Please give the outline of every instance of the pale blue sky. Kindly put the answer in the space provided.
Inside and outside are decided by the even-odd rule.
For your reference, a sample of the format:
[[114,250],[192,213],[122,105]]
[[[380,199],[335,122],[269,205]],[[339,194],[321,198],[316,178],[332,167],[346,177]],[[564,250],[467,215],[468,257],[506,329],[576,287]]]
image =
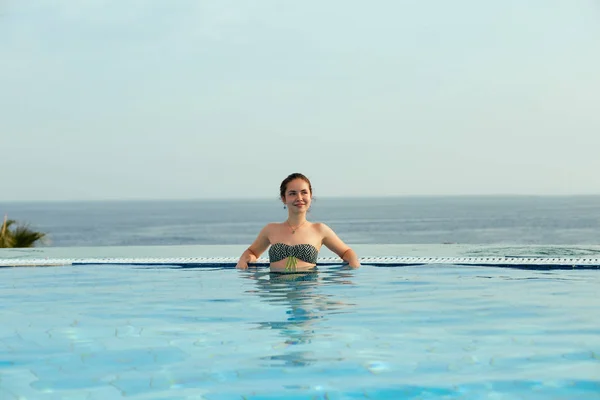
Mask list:
[[594,0],[411,1],[393,0],[364,1],[120,0],[5,0],[0,2],[0,201],[21,200],[129,199],[277,197],[279,182],[290,172],[303,172],[312,179],[316,196],[337,196],[504,194],[600,194],[600,3]]

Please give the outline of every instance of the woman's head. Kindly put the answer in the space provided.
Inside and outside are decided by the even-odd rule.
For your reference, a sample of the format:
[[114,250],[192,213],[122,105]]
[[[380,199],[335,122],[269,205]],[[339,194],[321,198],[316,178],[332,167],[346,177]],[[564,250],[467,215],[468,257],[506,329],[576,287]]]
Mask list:
[[284,204],[294,204],[296,198],[301,202],[307,203],[306,206],[310,206],[310,202],[312,197],[312,187],[309,179],[304,175],[300,173],[291,174],[283,180],[280,186],[280,198]]
[[299,179],[307,183],[311,196],[312,194],[312,187],[309,179],[304,175],[300,173],[292,173],[283,180],[280,186],[280,196],[283,200],[284,199],[286,194],[287,188],[289,183],[297,179]]

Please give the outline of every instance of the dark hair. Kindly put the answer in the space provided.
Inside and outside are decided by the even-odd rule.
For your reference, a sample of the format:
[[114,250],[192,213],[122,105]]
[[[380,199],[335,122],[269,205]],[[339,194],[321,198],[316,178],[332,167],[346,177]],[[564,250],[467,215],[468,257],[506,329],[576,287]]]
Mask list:
[[313,192],[311,184],[309,179],[304,175],[300,173],[292,173],[287,177],[283,180],[280,186],[280,198],[285,198],[285,194],[287,187],[288,183],[296,179],[301,179],[306,182],[309,186],[309,189],[311,196]]

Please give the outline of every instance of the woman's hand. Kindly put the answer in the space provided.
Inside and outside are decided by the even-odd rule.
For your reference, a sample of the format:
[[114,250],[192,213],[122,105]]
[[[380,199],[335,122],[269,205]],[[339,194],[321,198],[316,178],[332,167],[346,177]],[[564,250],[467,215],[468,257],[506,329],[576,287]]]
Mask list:
[[248,250],[247,248],[239,259],[236,265],[236,269],[242,269],[244,270],[248,268],[248,264],[251,263],[255,262],[258,258],[254,252],[248,248]]
[[270,244],[269,239],[269,235],[270,227],[274,224],[267,224],[261,231],[256,239],[251,246],[244,251],[240,257],[236,265],[236,269],[240,269],[244,270],[248,269],[248,263],[255,263],[260,255],[267,249]]

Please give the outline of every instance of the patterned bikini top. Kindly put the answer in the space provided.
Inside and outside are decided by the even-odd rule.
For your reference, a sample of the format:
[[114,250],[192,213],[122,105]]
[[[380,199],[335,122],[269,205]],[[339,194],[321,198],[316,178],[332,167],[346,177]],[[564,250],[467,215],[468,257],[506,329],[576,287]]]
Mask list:
[[290,257],[294,257],[305,262],[313,264],[317,264],[318,250],[313,245],[307,244],[288,245],[283,243],[274,243],[269,249],[269,258],[271,263],[279,261]]

